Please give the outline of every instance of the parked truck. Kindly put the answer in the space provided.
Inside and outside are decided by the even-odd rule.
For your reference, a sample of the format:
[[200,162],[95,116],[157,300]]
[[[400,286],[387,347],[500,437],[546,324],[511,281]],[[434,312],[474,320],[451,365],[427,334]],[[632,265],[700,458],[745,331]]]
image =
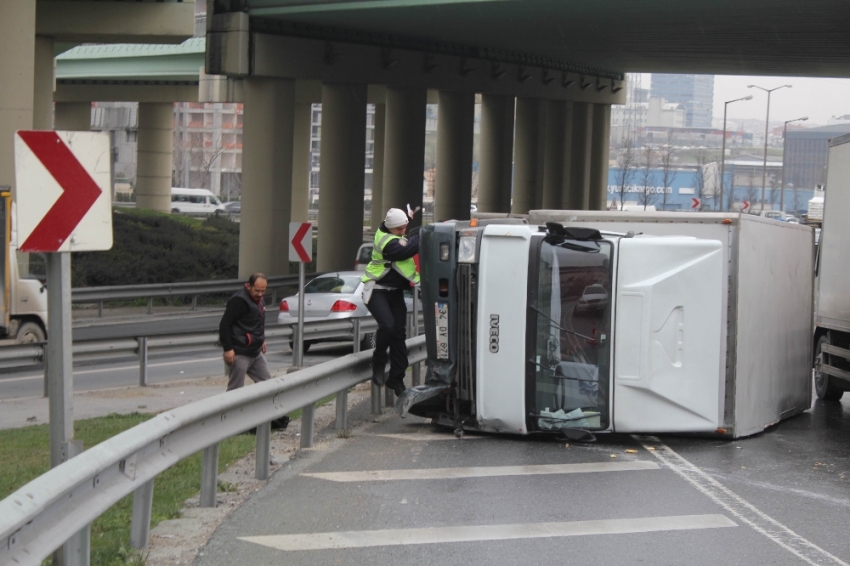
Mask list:
[[46,263],[43,254],[28,254],[17,251],[16,233],[13,228],[13,219],[11,193],[7,190],[0,190],[0,220],[4,239],[2,263],[3,268],[2,289],[0,293],[0,339],[11,339],[19,343],[32,343],[46,341],[47,316]]
[[780,421],[808,409],[811,403],[811,344],[814,246],[812,228],[738,213],[655,213],[556,211],[532,211],[527,220],[494,218],[434,223],[421,230],[420,259],[428,359],[426,384],[406,391],[396,405],[398,411],[428,417],[457,431],[472,430],[520,434],[559,432],[570,438],[598,432],[664,433],[681,432],[735,438],[755,434]]
[[821,400],[838,401],[850,387],[850,293],[847,288],[850,277],[850,226],[847,216],[850,211],[850,134],[830,140],[827,171],[827,180],[823,206],[823,220],[818,251],[817,280],[817,302],[813,340],[815,380],[815,392]]

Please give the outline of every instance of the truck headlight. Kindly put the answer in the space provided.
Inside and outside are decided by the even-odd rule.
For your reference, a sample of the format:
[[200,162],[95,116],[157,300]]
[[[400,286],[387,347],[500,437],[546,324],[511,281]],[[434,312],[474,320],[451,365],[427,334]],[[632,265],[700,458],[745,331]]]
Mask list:
[[477,259],[476,256],[476,242],[477,238],[474,236],[461,236],[459,239],[458,254],[458,263],[475,263]]

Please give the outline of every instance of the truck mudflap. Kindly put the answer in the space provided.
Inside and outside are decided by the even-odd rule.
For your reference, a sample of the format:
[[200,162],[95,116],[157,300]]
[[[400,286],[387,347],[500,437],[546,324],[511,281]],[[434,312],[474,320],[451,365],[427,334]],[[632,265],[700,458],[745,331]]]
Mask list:
[[410,388],[404,391],[397,400],[395,406],[395,411],[403,418],[407,413],[426,418],[436,418],[441,414],[446,413],[446,399],[450,385],[442,383],[431,383]]

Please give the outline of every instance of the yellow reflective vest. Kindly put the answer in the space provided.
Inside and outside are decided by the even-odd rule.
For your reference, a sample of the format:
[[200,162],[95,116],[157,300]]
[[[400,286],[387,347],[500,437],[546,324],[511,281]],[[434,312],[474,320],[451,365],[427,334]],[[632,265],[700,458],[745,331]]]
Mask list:
[[386,245],[395,240],[403,240],[406,245],[406,238],[390,233],[385,232],[379,229],[375,235],[374,244],[371,259],[362,278],[362,282],[374,281],[378,281],[385,276],[391,268],[413,283],[419,283],[420,277],[416,269],[414,258],[410,258],[395,262],[384,259],[382,252]]

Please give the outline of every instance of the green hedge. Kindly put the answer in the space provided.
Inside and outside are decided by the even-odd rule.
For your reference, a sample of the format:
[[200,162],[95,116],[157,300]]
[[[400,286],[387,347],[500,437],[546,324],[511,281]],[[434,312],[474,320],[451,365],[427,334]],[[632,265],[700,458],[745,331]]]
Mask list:
[[110,251],[74,253],[72,261],[72,287],[80,287],[164,283],[237,278],[238,272],[239,224],[225,217],[212,216],[203,220],[145,210],[117,209],[113,211],[113,247]]

